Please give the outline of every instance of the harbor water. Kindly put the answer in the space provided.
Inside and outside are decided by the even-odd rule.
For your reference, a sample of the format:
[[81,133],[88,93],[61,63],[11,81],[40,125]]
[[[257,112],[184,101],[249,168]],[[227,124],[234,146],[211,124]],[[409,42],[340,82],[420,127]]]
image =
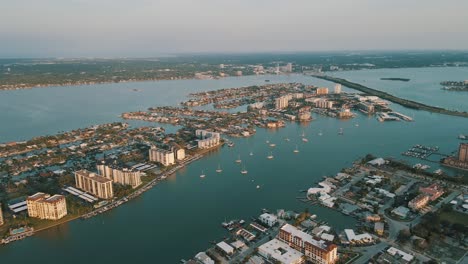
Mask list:
[[[187,259],[210,246],[210,241],[219,241],[228,235],[220,224],[227,219],[248,219],[259,215],[262,208],[295,210],[301,211],[306,208],[320,219],[339,229],[354,227],[356,220],[333,210],[317,206],[311,206],[296,199],[305,194],[300,192],[320,182],[323,176],[333,176],[343,168],[351,166],[353,161],[369,153],[379,156],[406,159],[410,164],[422,162],[416,159],[404,157],[400,154],[415,144],[439,146],[442,153],[451,153],[459,146],[458,134],[468,132],[468,119],[411,110],[392,104],[395,110],[414,118],[415,122],[380,122],[375,118],[358,113],[356,118],[346,121],[314,115],[314,120],[306,124],[288,123],[286,128],[275,130],[258,129],[256,135],[247,139],[232,139],[235,143],[234,148],[224,147],[179,171],[141,196],[109,212],[87,220],[78,220],[58,226],[21,241],[0,247],[0,258],[3,263],[84,263],[176,263],[183,258]],[[40,88],[29,90],[0,92],[0,142],[23,140],[36,136],[54,133],[106,122],[121,121],[119,114],[126,111],[143,110],[151,106],[176,105],[186,99],[186,95],[191,92],[250,85],[262,85],[267,77],[272,82],[299,82],[332,88],[334,84],[301,75],[284,76],[250,76],[217,80],[190,80],[109,84],[85,86]],[[456,78],[443,76],[453,68],[438,68],[441,80]],[[414,100],[425,102],[426,95],[414,96]],[[409,75],[389,77],[406,77],[419,69],[407,69]],[[304,131],[308,139],[307,143],[301,141],[301,135]],[[249,171],[246,175],[239,173],[243,166]],[[143,124],[158,126],[158,124],[139,122],[133,125]],[[216,173],[219,164],[223,168],[223,173]],[[431,163],[431,170],[438,168],[437,163]],[[240,154],[242,164],[234,163]],[[203,180],[199,177],[202,171],[207,175]],[[275,158],[266,159],[270,151]],[[277,144],[273,149],[266,141]],[[392,85],[406,85],[395,81]],[[463,172],[450,170],[455,175]],[[297,146],[299,153],[292,153]],[[456,80],[464,78],[461,73]],[[337,134],[343,128],[343,135]],[[454,101],[458,94],[453,94]]]

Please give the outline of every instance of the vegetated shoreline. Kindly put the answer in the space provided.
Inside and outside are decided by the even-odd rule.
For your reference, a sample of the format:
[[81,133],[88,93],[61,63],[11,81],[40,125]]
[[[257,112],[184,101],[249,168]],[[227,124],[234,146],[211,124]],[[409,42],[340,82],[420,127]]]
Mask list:
[[[80,219],[85,220],[94,216],[111,211],[123,204],[123,203],[118,204],[118,202],[123,201],[123,199],[127,199],[128,202],[142,195],[157,185],[165,179],[160,177],[165,176],[167,177],[174,174],[181,169],[190,164],[209,155],[213,151],[215,151],[223,146],[224,142],[223,141],[220,145],[207,149],[198,152],[193,155],[187,160],[182,164],[177,165],[172,168],[162,172],[152,179],[144,184],[133,190],[133,192],[125,197],[121,197],[111,203],[108,204],[109,209],[102,211],[103,207],[97,208],[89,212],[73,215],[69,218],[66,217],[62,219],[50,223],[40,228],[34,230],[32,234],[28,235],[29,236],[33,236],[40,232]],[[0,237],[0,246],[15,242],[23,239],[28,237],[26,236],[25,237],[18,239],[13,240],[7,243],[2,243],[2,237]]]
[[430,112],[448,115],[468,118],[468,112],[464,111],[464,112],[445,109],[446,108],[437,107],[428,105],[414,101],[397,97],[388,93],[371,88],[362,85],[357,83],[351,82],[345,79],[339,78],[323,75],[312,74],[313,77],[337,83],[341,84],[345,86],[365,93],[371,95],[377,96],[381,98],[401,105],[408,108],[419,110],[424,110]]
[[412,79],[407,78],[391,77],[383,77],[379,79],[382,80],[396,81],[400,81],[407,82],[411,80]]
[[19,84],[15,85],[11,85],[7,87],[3,86],[0,86],[0,91],[24,90],[28,89],[43,88],[55,87],[74,86],[97,85],[103,84],[124,83],[144,82],[155,81],[162,81],[185,80],[194,80],[195,78],[191,76],[185,77],[178,77],[177,79],[165,78],[154,78],[136,79],[132,79],[116,81],[95,81],[97,82],[86,81],[80,82],[62,83],[39,84],[33,85],[23,85]]

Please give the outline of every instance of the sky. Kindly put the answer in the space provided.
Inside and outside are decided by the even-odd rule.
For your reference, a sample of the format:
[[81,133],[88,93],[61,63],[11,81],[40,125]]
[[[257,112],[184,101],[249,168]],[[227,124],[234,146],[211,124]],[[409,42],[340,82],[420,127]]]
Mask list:
[[325,51],[348,50],[399,50],[468,49],[468,0],[261,0],[32,0],[0,0],[0,58],[25,57],[148,57],[179,53],[264,52]]

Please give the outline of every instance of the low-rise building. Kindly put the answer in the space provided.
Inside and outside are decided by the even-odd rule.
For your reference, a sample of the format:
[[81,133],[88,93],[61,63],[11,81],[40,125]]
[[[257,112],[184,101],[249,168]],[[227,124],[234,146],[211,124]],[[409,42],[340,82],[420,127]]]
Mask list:
[[288,264],[299,264],[304,263],[304,255],[300,252],[292,248],[287,244],[277,239],[272,240],[267,242],[258,247],[258,253],[266,259],[275,263]]
[[371,215],[367,215],[366,217],[366,221],[369,222],[377,222],[381,220],[381,217],[379,215],[375,214]]
[[203,264],[215,264],[215,261],[208,256],[205,252],[199,252],[196,256],[195,254],[195,259]]
[[435,183],[427,187],[420,187],[419,191],[423,194],[429,196],[430,200],[430,201],[434,201],[444,194],[444,191],[442,187]]
[[316,240],[310,235],[304,232],[289,224],[285,224],[280,230],[277,238],[281,241],[284,242],[294,249],[299,251],[305,255],[308,260],[314,262],[314,263],[325,264],[335,263],[338,259],[337,251],[337,247],[335,244],[322,240]]
[[387,251],[387,253],[393,256],[402,256],[400,257],[408,263],[411,262],[414,258],[414,256],[410,254],[396,248],[392,247],[390,247]]
[[418,210],[424,207],[429,203],[430,199],[430,198],[428,195],[424,194],[420,194],[410,201],[409,200],[408,207],[414,210]]
[[40,192],[28,197],[26,201],[27,202],[28,212],[29,217],[51,220],[59,220],[67,215],[67,209],[66,200],[63,195],[55,195],[51,197],[51,195]]
[[277,222],[277,218],[276,216],[272,214],[265,213],[259,216],[260,223],[261,221],[264,224],[269,226],[270,227],[274,226]]
[[230,245],[223,241],[220,242],[216,244],[216,248],[222,252],[226,255],[232,255],[234,252],[234,248]]
[[173,151],[166,150],[157,148],[153,146],[153,147],[150,148],[149,153],[149,160],[154,162],[158,162],[162,164],[164,166],[169,166],[175,164],[175,155]]
[[371,235],[367,233],[360,234],[356,235],[353,229],[345,229],[344,231],[346,235],[347,239],[350,243],[369,243],[373,241],[373,239]]
[[262,102],[256,102],[254,103],[249,105],[249,108],[252,109],[260,109],[264,107],[264,103]]
[[101,176],[95,173],[85,170],[75,171],[75,177],[76,187],[86,192],[93,194],[93,195],[102,199],[111,199],[113,196],[113,187],[112,183],[113,181],[107,178]]
[[375,110],[375,108],[373,104],[365,102],[361,102],[357,104],[356,107],[364,112],[369,113],[373,113]]
[[301,121],[306,121],[311,120],[311,113],[307,112],[302,112],[304,113],[299,113],[298,115],[298,119]]
[[376,222],[374,225],[374,231],[377,235],[382,236],[384,233],[384,223],[382,222]]
[[409,209],[408,208],[403,206],[400,206],[396,208],[391,211],[394,214],[402,218],[406,218],[409,212]]
[[345,119],[354,117],[354,114],[349,110],[351,109],[341,109],[341,111],[339,113],[339,118]]

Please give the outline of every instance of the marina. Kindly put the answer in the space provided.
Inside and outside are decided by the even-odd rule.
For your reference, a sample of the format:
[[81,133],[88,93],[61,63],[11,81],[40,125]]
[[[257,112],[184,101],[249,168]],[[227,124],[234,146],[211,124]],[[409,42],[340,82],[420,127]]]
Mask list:
[[[168,263],[173,263],[180,260],[181,256],[189,256],[207,247],[207,241],[217,240],[225,235],[219,230],[212,230],[211,226],[219,226],[225,217],[232,219],[246,218],[256,214],[262,207],[277,208],[277,203],[271,200],[271,193],[275,192],[288,208],[303,210],[304,204],[295,199],[297,190],[321,180],[321,176],[335,172],[337,167],[345,167],[356,157],[372,152],[392,156],[416,142],[427,145],[432,144],[442,146],[446,149],[454,149],[459,140],[452,135],[454,131],[464,131],[463,123],[457,117],[446,117],[442,118],[420,111],[406,110],[395,105],[395,110],[415,115],[418,122],[407,123],[403,122],[387,123],[382,126],[376,121],[360,115],[356,117],[359,127],[351,123],[318,116],[308,126],[322,131],[323,135],[318,141],[310,134],[310,144],[301,145],[301,155],[291,155],[294,144],[289,147],[277,145],[274,156],[282,162],[268,163],[264,155],[254,155],[251,160],[247,160],[250,150],[254,153],[268,153],[270,146],[263,144],[254,144],[254,142],[264,142],[267,138],[273,142],[278,142],[288,135],[300,135],[304,127],[298,124],[289,124],[283,129],[274,131],[259,129],[249,142],[244,139],[233,138],[236,147],[222,148],[219,152],[179,169],[172,175],[167,174],[165,179],[134,201],[123,203],[118,207],[103,214],[99,213],[86,221],[71,222],[60,226],[56,229],[39,233],[34,238],[20,241],[21,247],[34,251],[35,261],[50,260],[46,252],[54,248],[65,254],[77,254],[76,248],[71,244],[80,244],[80,250],[92,252],[92,247],[85,243],[90,240],[100,244],[103,250],[121,248],[118,242],[104,238],[112,237],[113,230],[122,226],[134,225],[149,229],[147,234],[137,234],[133,231],[122,230],[121,236],[133,241],[141,250],[138,255],[123,253],[115,262],[138,261],[144,262],[148,256],[144,251],[149,250],[148,243],[159,248],[160,253],[159,260]],[[50,126],[46,128],[39,126],[34,130],[26,130],[20,135],[9,134],[10,129],[16,129],[13,121],[6,134],[1,134],[13,140],[28,138],[28,134],[58,131],[75,127],[83,123],[97,123],[101,120],[108,120],[109,113],[117,119],[122,109],[113,110],[112,106],[106,106],[105,103],[93,106],[92,112],[97,113],[103,112],[101,108],[109,109],[102,116],[98,115],[91,120],[74,116],[65,110],[55,112],[68,118],[47,115],[46,119],[65,120],[57,130],[56,122],[49,122]],[[129,110],[138,110],[145,104],[150,107],[159,96],[158,89],[153,89],[150,83],[136,84],[141,91],[128,96],[145,95],[123,102],[116,101],[112,103],[123,105]],[[330,223],[339,227],[350,225],[353,220],[324,207],[311,205],[310,209]],[[183,215],[193,215],[192,222],[198,228],[179,235],[160,227],[170,224],[184,226]],[[15,247],[8,245],[8,249],[0,248],[4,261],[28,261],[28,257]],[[201,170],[215,169],[220,162],[227,177],[207,177],[204,181],[200,181],[199,176]],[[239,177],[239,166],[233,163],[239,153],[249,162],[249,177]],[[212,85],[203,81],[196,82],[186,81],[180,85],[180,91],[185,91],[184,87],[203,90],[208,86],[214,87],[219,80],[212,80]],[[45,88],[40,92],[61,94],[65,92],[73,94],[74,89],[65,89]],[[86,87],[80,92],[103,93],[109,86]],[[281,164],[286,163],[298,170],[291,178],[283,177],[289,173]],[[93,96],[73,95],[76,101],[93,100]],[[340,148],[323,154],[323,149],[329,148],[333,144],[339,144]],[[429,132],[433,136],[430,142],[421,139],[421,134]],[[179,198],[171,204],[157,202],[175,196]],[[271,83],[284,80],[285,76],[271,76]],[[19,100],[10,98],[16,91],[0,97],[0,100]],[[346,137],[337,137],[337,132],[341,126],[346,132]],[[242,208],[232,208],[232,200],[243,204]],[[232,189],[244,189],[242,197],[238,196]],[[165,220],[161,218],[161,214],[174,215],[171,219]],[[181,245],[178,241],[191,238],[187,245]],[[311,166],[321,174],[311,176]],[[174,236],[173,240],[157,239],[165,236]],[[181,250],[176,254],[171,253],[171,249],[177,247]],[[237,79],[224,86],[235,87]],[[66,240],[57,234],[66,230]],[[215,203],[218,208],[216,214],[210,209]],[[210,190],[224,193],[222,197],[215,195]],[[102,256],[92,255],[95,259],[105,261]],[[301,137],[295,138],[291,137],[291,142],[301,141]],[[395,136],[405,134],[397,141],[392,140]],[[240,80],[252,80],[256,77],[244,77]],[[57,103],[51,102],[49,107],[53,110]],[[87,233],[86,241],[78,236]],[[195,205],[194,200],[199,204],[205,204],[206,208]],[[48,101],[40,96],[34,100]],[[452,131],[447,131],[444,126],[453,127]],[[390,140],[383,143],[381,137],[385,137]],[[308,77],[310,83],[315,83],[315,79]],[[129,217],[131,215],[145,216],[140,218]],[[12,115],[20,115],[21,111],[15,111]],[[260,191],[255,187],[262,182]],[[438,169],[437,165],[431,165],[433,170]],[[251,182],[250,175],[255,179],[255,183]],[[133,100],[139,103],[132,106]],[[74,104],[65,100],[63,103]],[[433,126],[436,121],[440,126]],[[159,81],[158,86],[165,83]],[[350,137],[354,140],[344,140]],[[310,156],[315,157],[311,162]],[[304,77],[297,76],[298,80]],[[35,90],[29,91],[36,94]]]
[[426,146],[417,144],[418,145],[415,145],[411,148],[401,154],[404,156],[412,157],[424,160],[428,160],[431,155],[435,155],[448,156],[437,152],[439,151],[439,147],[435,146],[435,147]]

